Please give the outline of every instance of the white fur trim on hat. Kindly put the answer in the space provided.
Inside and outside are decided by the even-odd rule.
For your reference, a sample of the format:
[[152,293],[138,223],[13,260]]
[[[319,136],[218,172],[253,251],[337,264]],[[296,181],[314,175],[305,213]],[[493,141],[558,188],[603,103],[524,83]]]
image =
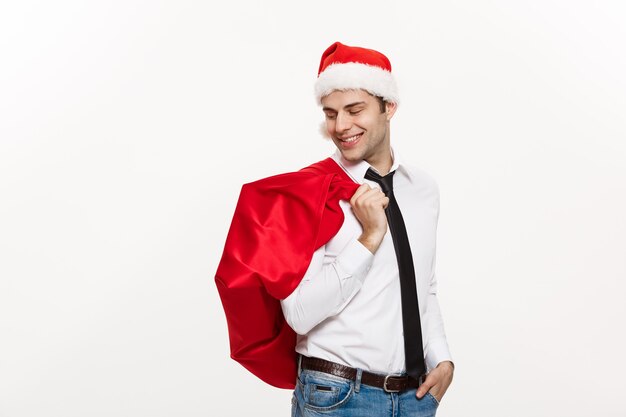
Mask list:
[[380,96],[386,101],[399,103],[399,95],[395,79],[391,72],[385,70],[379,67],[360,63],[351,63],[332,64],[328,66],[319,76],[315,84],[315,96],[319,105],[322,98],[336,90],[363,89],[376,96]]

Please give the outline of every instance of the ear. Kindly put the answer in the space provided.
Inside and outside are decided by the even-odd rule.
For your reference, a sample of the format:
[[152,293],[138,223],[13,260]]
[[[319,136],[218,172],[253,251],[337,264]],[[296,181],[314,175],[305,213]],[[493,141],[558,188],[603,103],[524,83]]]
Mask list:
[[395,102],[385,102],[385,106],[386,110],[385,110],[387,121],[390,121],[397,109],[397,103]]

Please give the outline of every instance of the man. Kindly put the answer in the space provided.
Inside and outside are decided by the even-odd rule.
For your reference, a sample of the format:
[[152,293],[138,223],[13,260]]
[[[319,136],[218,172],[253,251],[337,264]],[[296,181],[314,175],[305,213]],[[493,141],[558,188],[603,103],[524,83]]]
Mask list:
[[[435,263],[435,244],[439,202],[438,190],[434,181],[423,171],[407,167],[392,150],[390,142],[390,122],[398,106],[398,95],[389,60],[377,51],[334,43],[322,55],[315,93],[325,115],[325,129],[338,149],[331,158],[307,168],[296,177],[297,189],[322,190],[321,195],[307,199],[296,193],[280,192],[293,197],[260,201],[271,190],[287,190],[294,176],[269,178],[269,184],[261,181],[253,199],[243,190],[216,279],[229,322],[232,356],[264,380],[277,386],[288,385],[270,375],[283,367],[278,361],[291,355],[277,352],[278,344],[293,350],[287,326],[264,325],[285,320],[297,335],[295,342],[297,366],[292,414],[297,416],[316,415],[341,416],[435,416],[436,409],[451,382],[454,368],[448,348],[436,294]],[[242,282],[253,282],[254,292],[259,286],[254,276],[270,277],[260,280],[271,296],[250,303],[271,311],[269,299],[278,297],[284,318],[274,317],[254,325],[242,323],[259,318],[249,313],[245,320],[235,308],[234,292],[242,306],[241,289],[233,290]],[[271,233],[257,224],[275,224],[284,207],[260,222],[258,209],[248,214],[250,205],[277,204],[285,200],[297,200],[299,205],[312,207],[310,220],[288,225],[283,217]],[[296,258],[305,253],[294,268],[272,255],[281,241],[289,241],[287,252]],[[235,237],[254,228],[254,244],[244,246]],[[261,239],[274,247],[264,256],[260,256]],[[259,358],[265,356],[277,366],[274,372]],[[326,210],[321,210],[312,202],[326,199]],[[324,238],[310,237],[309,229],[319,230]],[[287,269],[296,271],[291,278],[282,279]],[[315,248],[293,241],[315,241]],[[260,327],[269,327],[263,336],[257,334]],[[236,220],[247,216],[255,221],[240,222]],[[242,255],[248,247],[253,247],[251,255]],[[311,185],[310,178],[325,178]],[[338,221],[328,220],[334,212]],[[277,280],[286,283],[275,288]],[[307,219],[297,212],[295,218]],[[230,265],[239,264],[237,271]]]

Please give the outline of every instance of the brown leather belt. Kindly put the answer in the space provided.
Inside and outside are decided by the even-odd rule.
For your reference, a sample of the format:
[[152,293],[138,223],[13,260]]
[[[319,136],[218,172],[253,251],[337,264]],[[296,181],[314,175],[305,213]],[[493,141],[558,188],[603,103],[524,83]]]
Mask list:
[[[424,377],[422,377],[418,380],[409,376],[385,375],[378,374],[362,371],[361,382],[363,384],[380,388],[387,392],[400,392],[410,388],[418,388]],[[317,358],[313,358],[304,356],[301,356],[301,368],[307,370],[311,370],[325,373],[355,381],[358,371],[354,368]]]

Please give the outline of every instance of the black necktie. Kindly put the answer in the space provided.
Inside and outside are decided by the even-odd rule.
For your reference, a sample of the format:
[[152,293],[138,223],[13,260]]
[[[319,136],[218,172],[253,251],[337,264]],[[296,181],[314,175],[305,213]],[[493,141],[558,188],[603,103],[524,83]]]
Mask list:
[[393,177],[394,171],[383,177],[370,168],[366,173],[365,178],[377,182],[390,201],[388,206],[385,210],[395,250],[399,271],[400,282],[406,368],[407,374],[417,379],[425,373],[425,368],[420,317],[418,303],[414,265],[410,246],[404,221],[393,192]]

